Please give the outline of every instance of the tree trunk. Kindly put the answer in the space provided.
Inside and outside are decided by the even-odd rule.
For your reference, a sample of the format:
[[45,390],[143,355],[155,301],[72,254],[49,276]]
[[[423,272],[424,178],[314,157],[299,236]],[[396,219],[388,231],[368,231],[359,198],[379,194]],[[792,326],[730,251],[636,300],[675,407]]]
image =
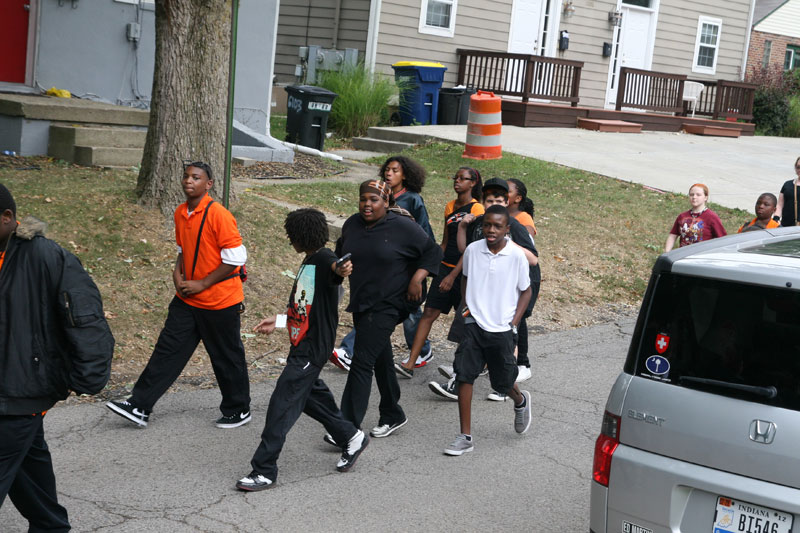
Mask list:
[[149,207],[157,207],[166,215],[171,215],[176,207],[186,200],[180,182],[183,172],[183,161],[206,161],[213,169],[214,187],[211,192],[221,200],[222,182],[224,175],[226,120],[230,44],[231,0],[160,0],[155,3],[155,60],[150,117],[143,158],[136,189],[140,204]]

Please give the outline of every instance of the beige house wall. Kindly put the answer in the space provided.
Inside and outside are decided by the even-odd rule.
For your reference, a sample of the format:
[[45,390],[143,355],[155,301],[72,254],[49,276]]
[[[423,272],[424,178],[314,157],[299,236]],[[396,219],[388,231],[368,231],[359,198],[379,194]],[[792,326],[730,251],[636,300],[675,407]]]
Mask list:
[[790,0],[778,8],[754,27],[754,31],[776,34],[794,38],[800,38],[800,0]]
[[436,61],[447,67],[445,75],[444,86],[454,86],[458,69],[456,49],[460,48],[507,51],[511,12],[511,0],[460,0],[457,5],[454,37],[437,36],[418,32],[422,0],[383,0],[382,3],[375,68],[376,72],[393,75],[392,64],[401,61]]
[[[329,48],[334,47],[334,25],[336,0],[281,0],[279,10],[278,32],[276,42],[275,74],[279,83],[295,82],[295,67],[300,61],[298,55],[299,47],[313,45]],[[354,48],[359,50],[359,57],[363,58],[367,40],[370,0],[341,0],[339,26],[335,41],[337,49]]]

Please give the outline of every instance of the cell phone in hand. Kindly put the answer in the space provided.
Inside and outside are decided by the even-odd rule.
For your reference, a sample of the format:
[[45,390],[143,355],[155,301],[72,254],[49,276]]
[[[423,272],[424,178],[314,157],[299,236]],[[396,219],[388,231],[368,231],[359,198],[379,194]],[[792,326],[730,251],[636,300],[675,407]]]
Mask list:
[[346,253],[345,255],[340,258],[336,261],[336,268],[340,267],[351,258],[352,253]]

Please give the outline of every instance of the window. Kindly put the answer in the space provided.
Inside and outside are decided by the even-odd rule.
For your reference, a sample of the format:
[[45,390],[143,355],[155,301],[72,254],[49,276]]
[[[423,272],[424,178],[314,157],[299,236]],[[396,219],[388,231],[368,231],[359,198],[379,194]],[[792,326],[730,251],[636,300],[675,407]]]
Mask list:
[[765,40],[764,45],[764,52],[762,64],[762,68],[766,69],[769,67],[769,63],[770,59],[772,42],[769,40]]
[[633,373],[645,378],[734,398],[800,411],[800,367],[797,363],[797,340],[800,336],[800,323],[796,320],[800,309],[800,293],[794,290],[663,273],[657,280],[651,305],[638,344],[631,344],[631,355],[636,354],[635,362],[628,359],[625,370],[633,362]]
[[638,6],[640,7],[651,8],[651,1],[653,0],[622,0],[622,3],[628,5]]
[[423,33],[450,37],[454,36],[456,14],[457,0],[422,0],[420,13],[419,32]]
[[703,16],[699,16],[693,66],[692,71],[698,73],[715,74],[717,62],[722,23],[721,19],[716,19]]
[[800,47],[798,47],[787,45],[784,64],[784,70],[791,70],[800,67]]

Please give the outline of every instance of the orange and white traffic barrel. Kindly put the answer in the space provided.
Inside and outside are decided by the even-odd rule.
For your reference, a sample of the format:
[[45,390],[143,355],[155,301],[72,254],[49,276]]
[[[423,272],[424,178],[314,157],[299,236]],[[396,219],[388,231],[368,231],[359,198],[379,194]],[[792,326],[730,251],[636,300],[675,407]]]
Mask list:
[[501,98],[496,96],[490,91],[479,91],[471,96],[470,101],[465,148],[462,157],[477,159],[498,159],[502,157],[501,140],[502,115],[501,108]]

